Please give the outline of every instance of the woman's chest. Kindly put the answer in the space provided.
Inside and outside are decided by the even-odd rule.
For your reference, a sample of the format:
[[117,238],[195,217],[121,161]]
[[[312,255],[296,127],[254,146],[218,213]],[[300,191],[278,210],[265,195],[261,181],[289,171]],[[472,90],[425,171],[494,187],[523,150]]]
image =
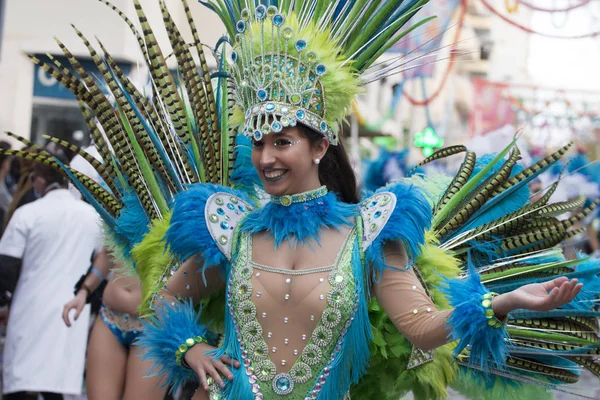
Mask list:
[[239,252],[230,275],[228,286],[228,302],[242,350],[244,366],[254,372],[249,379],[254,380],[264,394],[308,393],[317,378],[323,381],[322,372],[333,358],[351,322],[357,293],[352,264],[352,255],[355,244],[355,234],[352,230],[347,236],[332,264],[296,270],[283,269],[252,261],[252,242],[249,237],[241,237]]

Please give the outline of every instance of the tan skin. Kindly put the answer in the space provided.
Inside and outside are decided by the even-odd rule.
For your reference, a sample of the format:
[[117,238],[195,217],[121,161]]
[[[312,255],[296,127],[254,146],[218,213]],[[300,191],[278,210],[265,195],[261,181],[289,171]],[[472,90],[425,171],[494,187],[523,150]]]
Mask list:
[[[323,158],[330,144],[323,138],[316,146],[311,144],[299,128],[288,127],[280,134],[271,134],[266,136],[258,143],[254,142],[252,160],[267,193],[273,196],[299,193],[315,189],[321,186],[318,175],[318,164],[314,161]],[[558,278],[544,283],[527,285],[511,292],[493,298],[492,308],[499,319],[504,319],[510,311],[517,309],[527,309],[541,311],[549,310],[570,302],[579,292],[582,286],[576,279]],[[265,234],[260,233],[253,235],[253,261],[290,270],[300,270],[326,264],[321,256],[307,246],[292,247],[283,245],[275,249],[271,240]],[[239,367],[239,361],[224,357],[215,361],[205,354],[215,348],[205,344],[198,344],[185,353],[185,361],[199,376],[203,390],[197,390],[194,400],[208,399],[208,387],[207,376],[211,377],[222,386],[223,379],[234,379],[228,366]],[[382,293],[392,293],[400,289],[384,285],[394,279],[394,274],[414,274],[403,270],[408,261],[405,251],[400,243],[388,243],[384,249],[387,263],[400,271],[386,270],[380,283],[373,286],[371,291],[379,298]],[[206,296],[225,285],[214,268],[206,275],[207,287],[200,278],[193,290],[195,299]],[[410,338],[412,343],[425,350],[443,345],[448,342],[448,331],[442,329],[429,335],[426,345],[421,345],[419,337]],[[330,247],[337,245],[336,251],[345,237],[347,231],[323,230],[323,234],[329,237],[321,242]],[[176,281],[182,277],[184,271],[191,273],[198,270],[202,263],[199,258],[189,259],[171,280]],[[380,297],[389,299],[394,297],[389,295]],[[165,297],[169,298],[169,292],[164,292]],[[388,306],[384,301],[384,309]]]
[[[167,389],[161,387],[161,380],[157,378],[146,378],[147,371],[152,367],[152,363],[143,361],[139,354],[139,346],[130,346],[129,351],[125,349],[99,315],[95,320],[89,340],[86,364],[86,377],[87,397],[91,400],[142,400],[163,399]],[[138,279],[135,277],[118,275],[110,280],[103,294],[103,303],[114,311],[126,313],[132,316],[137,316],[137,308],[141,302],[141,291]],[[85,304],[87,293],[86,289],[81,289],[73,299],[65,305],[63,312],[63,319],[69,327],[71,323],[68,316],[70,310],[75,309],[75,319],[78,317]],[[111,258],[103,249],[94,260],[94,266],[106,276],[112,268],[118,269],[121,265],[113,265]],[[101,283],[100,278],[93,274],[89,274],[83,284],[93,290]]]

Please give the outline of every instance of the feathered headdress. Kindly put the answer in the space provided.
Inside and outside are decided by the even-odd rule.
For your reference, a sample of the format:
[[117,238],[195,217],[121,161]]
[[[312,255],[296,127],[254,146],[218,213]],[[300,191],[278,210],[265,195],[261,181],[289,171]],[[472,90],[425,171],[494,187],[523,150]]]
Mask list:
[[234,43],[229,70],[235,84],[235,107],[233,123],[243,125],[242,133],[259,140],[265,135],[300,123],[327,137],[330,143],[337,145],[339,138],[338,125],[350,110],[351,104],[362,84],[370,82],[374,76],[367,70],[381,54],[419,24],[398,35],[398,30],[429,0],[389,1],[300,1],[270,1],[268,6],[252,1],[201,2],[216,12],[224,22]]

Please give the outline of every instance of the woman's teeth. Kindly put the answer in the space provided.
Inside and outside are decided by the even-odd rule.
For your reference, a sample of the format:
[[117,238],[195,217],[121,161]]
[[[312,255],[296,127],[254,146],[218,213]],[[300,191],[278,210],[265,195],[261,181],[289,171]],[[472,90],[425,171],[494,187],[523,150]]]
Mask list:
[[264,171],[264,175],[266,179],[267,180],[272,181],[277,180],[281,178],[285,175],[286,171],[279,170],[277,171]]

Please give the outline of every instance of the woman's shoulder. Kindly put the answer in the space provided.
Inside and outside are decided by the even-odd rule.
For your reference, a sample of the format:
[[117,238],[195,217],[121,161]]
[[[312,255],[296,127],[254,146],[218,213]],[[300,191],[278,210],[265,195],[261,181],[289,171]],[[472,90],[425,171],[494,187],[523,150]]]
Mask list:
[[425,233],[430,227],[432,219],[432,212],[431,207],[424,194],[420,188],[409,183],[397,182],[381,188],[361,202],[359,206],[360,217],[363,227],[363,246],[362,250],[366,252],[366,259],[377,269],[383,268],[382,255],[385,244],[391,242],[398,242],[402,244],[410,260],[414,261],[419,254],[425,241]]

